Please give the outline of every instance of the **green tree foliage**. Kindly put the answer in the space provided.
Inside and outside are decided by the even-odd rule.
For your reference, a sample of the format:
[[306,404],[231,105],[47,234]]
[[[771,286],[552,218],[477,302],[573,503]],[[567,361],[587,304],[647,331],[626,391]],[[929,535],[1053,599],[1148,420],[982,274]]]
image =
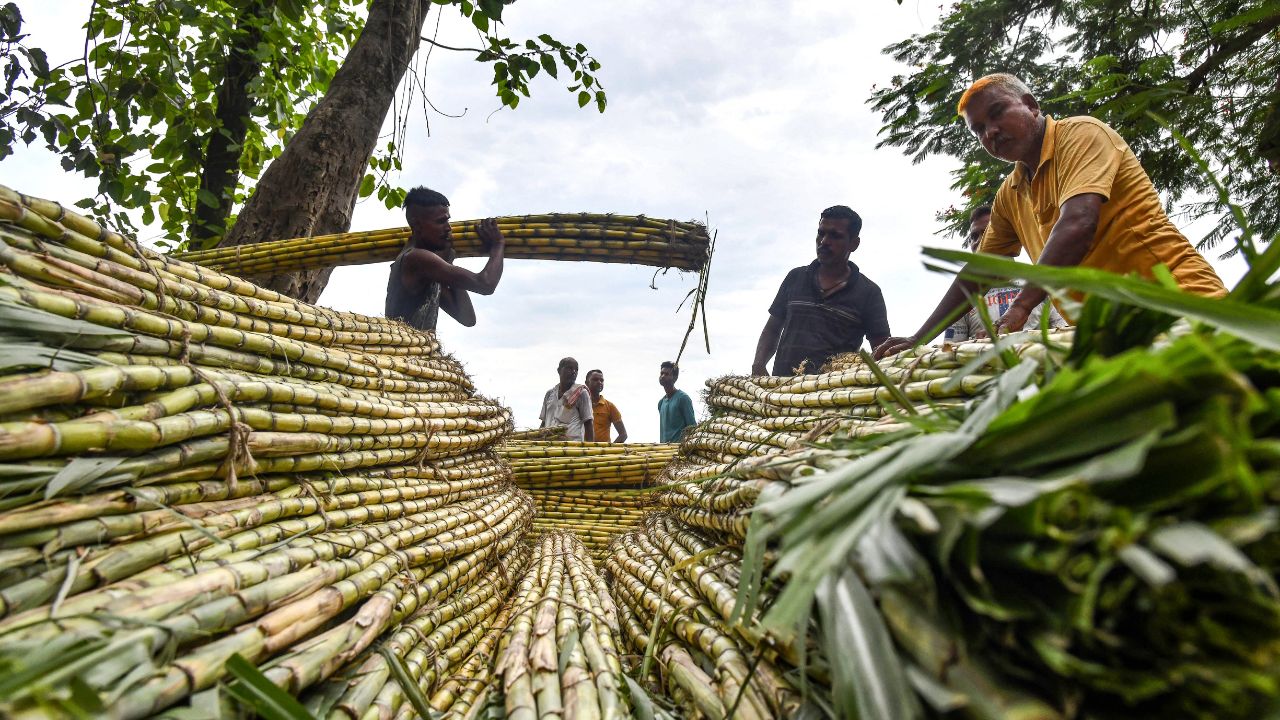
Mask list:
[[[166,246],[211,247],[223,236],[266,165],[279,155],[324,93],[363,26],[369,0],[95,0],[85,21],[85,55],[54,68],[23,31],[20,8],[13,2],[0,7],[0,68],[4,83],[0,100],[0,160],[12,153],[16,142],[42,142],[61,157],[65,169],[98,179],[98,196],[76,203],[100,219],[135,231],[125,209],[140,209],[143,224],[160,226]],[[484,38],[484,47],[465,49],[495,67],[495,90],[503,105],[514,109],[540,69],[555,77],[560,66],[575,74],[569,91],[604,110],[605,94],[595,74],[600,66],[584,45],[566,45],[545,34],[519,44],[499,32],[504,0],[431,0],[436,6],[451,6],[472,22]],[[360,185],[361,198],[375,194],[390,208],[401,202],[404,192],[391,178],[400,167],[405,118],[400,118],[392,137],[369,160],[369,170]]]
[[1160,122],[1161,118],[1186,135],[1226,183],[1229,194],[1244,206],[1263,238],[1274,236],[1280,228],[1280,204],[1276,203],[1280,163],[1280,0],[1084,0],[1068,3],[1039,0],[963,0],[952,5],[933,30],[888,46],[885,52],[913,69],[872,90],[871,105],[882,114],[881,146],[899,147],[917,162],[930,155],[949,155],[962,161],[952,184],[966,200],[937,213],[948,230],[963,231],[969,209],[990,201],[1009,167],[985,154],[956,115],[955,104],[970,82],[990,72],[1015,72],[1033,88],[1046,111],[1057,118],[1088,113],[1109,123],[1129,142],[1155,184],[1181,212],[1180,225],[1207,215],[1218,221],[1198,246],[1211,249],[1238,228],[1201,170]]

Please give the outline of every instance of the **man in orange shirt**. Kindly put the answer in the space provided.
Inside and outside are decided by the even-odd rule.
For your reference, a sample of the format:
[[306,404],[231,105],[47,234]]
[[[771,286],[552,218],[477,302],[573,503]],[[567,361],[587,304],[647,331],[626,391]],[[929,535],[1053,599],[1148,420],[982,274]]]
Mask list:
[[596,442],[609,442],[609,427],[611,423],[617,431],[617,437],[611,442],[624,443],[628,437],[620,412],[614,404],[601,395],[604,384],[602,370],[594,369],[588,372],[586,378],[586,385],[590,394],[593,412],[594,437]]
[[[1212,297],[1226,296],[1226,288],[1210,265],[1168,219],[1153,184],[1124,140],[1104,123],[1084,115],[1056,121],[1043,114],[1028,87],[1015,76],[1001,73],[980,78],[961,97],[957,110],[989,155],[1016,164],[997,192],[989,225],[978,245],[978,251],[1014,257],[1023,249],[1035,264],[1088,267],[1151,278],[1154,265],[1165,265],[1183,290]],[[977,290],[975,283],[957,277],[936,308],[914,336],[889,338],[876,348],[875,357],[885,357],[933,338],[927,334]],[[1015,331],[1023,328],[1033,308],[1047,297],[1045,290],[1027,285],[996,324],[998,330]]]

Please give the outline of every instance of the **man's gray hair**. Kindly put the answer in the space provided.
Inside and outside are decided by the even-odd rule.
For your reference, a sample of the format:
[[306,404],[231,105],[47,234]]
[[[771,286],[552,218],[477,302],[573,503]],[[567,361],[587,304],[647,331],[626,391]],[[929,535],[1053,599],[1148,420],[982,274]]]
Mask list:
[[982,77],[975,81],[962,95],[957,105],[957,114],[964,115],[965,109],[972,97],[978,93],[994,88],[1001,89],[1020,99],[1024,95],[1030,95],[1034,97],[1032,90],[1018,77],[1009,73],[994,73]]

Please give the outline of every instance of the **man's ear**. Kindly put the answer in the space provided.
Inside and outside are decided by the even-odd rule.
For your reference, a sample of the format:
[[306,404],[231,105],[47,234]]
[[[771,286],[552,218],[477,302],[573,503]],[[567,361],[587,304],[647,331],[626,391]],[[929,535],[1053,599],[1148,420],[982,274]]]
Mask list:
[[850,252],[851,254],[859,248],[860,244],[860,235],[859,237],[855,237],[851,239],[851,247]]
[[1040,113],[1041,110],[1035,97],[1028,93],[1024,93],[1020,98],[1022,103],[1030,109]]

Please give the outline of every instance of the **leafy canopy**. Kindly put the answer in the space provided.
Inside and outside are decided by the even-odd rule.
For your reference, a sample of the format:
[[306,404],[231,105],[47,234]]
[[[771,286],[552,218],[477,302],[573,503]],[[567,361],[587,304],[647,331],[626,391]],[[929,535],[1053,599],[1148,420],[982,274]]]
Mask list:
[[1239,201],[1265,239],[1280,231],[1280,211],[1275,189],[1280,180],[1280,6],[1280,1],[1172,0],[1140,3],[1100,0],[1063,3],[1040,0],[965,0],[953,4],[934,29],[886,47],[885,52],[913,69],[874,89],[869,103],[882,114],[881,146],[899,147],[917,162],[931,155],[948,155],[962,160],[951,186],[964,196],[964,202],[938,212],[948,230],[963,232],[970,209],[990,201],[1009,167],[985,154],[955,114],[955,104],[970,82],[990,72],[1013,72],[1029,84],[1050,116],[1090,114],[1110,124],[1128,141],[1158,188],[1185,213],[1179,224],[1210,215],[1217,223],[1198,245],[1211,249],[1238,228],[1231,214],[1193,160],[1178,150],[1178,141],[1161,125],[1161,117],[1184,134],[1225,181],[1228,193]]
[[[0,7],[0,76],[0,161],[12,154],[17,142],[39,142],[61,156],[64,169],[98,179],[98,196],[76,203],[99,219],[126,230],[137,231],[124,209],[140,210],[144,225],[157,224],[165,239],[160,245],[195,248],[213,246],[234,220],[233,210],[243,203],[266,165],[280,153],[326,90],[363,26],[369,0],[96,0],[85,21],[85,55],[51,68],[45,52],[23,30],[21,10],[12,2]],[[603,113],[607,97],[595,73],[601,67],[583,44],[568,45],[546,34],[520,43],[500,33],[504,0],[431,0],[437,6],[451,6],[472,22],[483,40],[480,48],[462,48],[494,67],[494,87],[504,107],[515,108],[539,70],[558,78],[561,67],[574,76],[567,85],[582,107],[592,103]],[[374,154],[360,188],[361,198],[376,194],[389,208],[399,205],[405,192],[390,177],[400,168],[405,118],[397,114],[390,140]],[[215,192],[206,178],[215,144],[233,156],[232,178],[223,191]],[[231,76],[236,57],[253,69],[246,84]],[[204,214],[202,233],[193,229],[201,205],[215,212]],[[415,83],[409,78],[401,90],[411,93]]]

